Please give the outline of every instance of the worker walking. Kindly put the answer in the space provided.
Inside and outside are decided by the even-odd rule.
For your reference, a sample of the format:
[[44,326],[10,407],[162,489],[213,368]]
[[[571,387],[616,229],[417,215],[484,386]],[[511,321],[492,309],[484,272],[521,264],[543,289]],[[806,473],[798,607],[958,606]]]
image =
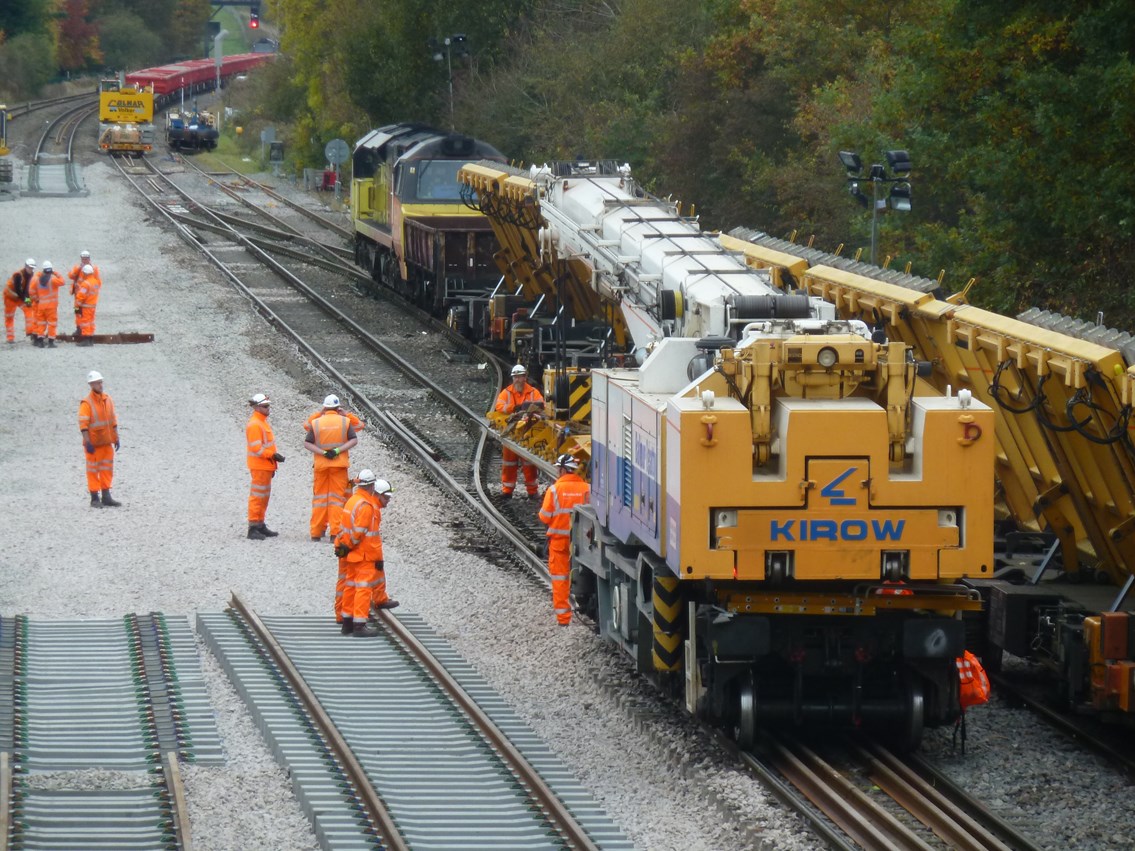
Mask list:
[[259,393],[250,398],[249,404],[254,410],[246,425],[247,463],[251,478],[248,506],[248,539],[261,540],[279,535],[265,526],[265,516],[271,493],[271,483],[279,463],[284,461],[285,457],[277,451],[273,430],[267,421],[271,402],[265,394]]
[[335,538],[335,555],[347,564],[347,581],[342,600],[341,613],[337,618],[341,623],[341,633],[365,637],[376,635],[379,630],[368,622],[372,608],[395,608],[399,602],[389,598],[386,587],[382,538],[380,533],[382,509],[389,504],[392,487],[386,480],[378,479],[373,471],[365,469],[358,474],[355,491],[344,506],[340,532]]
[[349,450],[358,443],[355,427],[348,416],[342,413],[339,397],[329,394],[324,400],[322,411],[308,419],[305,429],[305,448],[314,455],[313,495],[311,505],[310,534],[313,541],[320,541],[329,525],[332,539],[338,534],[340,515],[349,491],[348,482]]
[[[495,411],[510,415],[510,423],[528,414],[535,415],[543,409],[544,399],[539,389],[528,383],[526,367],[518,363],[511,369],[511,384],[503,389],[498,396],[495,406]],[[528,497],[534,500],[537,496],[538,476],[536,466],[528,461],[521,462],[518,454],[507,447],[502,447],[501,496],[506,499],[511,497],[516,485],[518,465],[522,464]]]
[[57,326],[58,292],[64,285],[63,277],[54,272],[51,261],[45,260],[42,269],[33,279],[30,290],[34,319],[33,344],[39,347],[55,347]]
[[563,627],[571,624],[570,587],[571,559],[570,554],[570,533],[573,507],[589,501],[591,487],[578,475],[579,461],[569,454],[561,454],[556,461],[561,476],[545,492],[539,519],[548,526],[547,534],[549,575],[551,579],[553,607],[557,622]]
[[76,328],[76,343],[81,346],[93,345],[93,336],[95,332],[95,314],[102,283],[94,266],[87,264],[82,269],[73,287]]
[[115,408],[111,397],[104,392],[103,376],[97,371],[90,371],[87,378],[91,393],[80,402],[78,418],[86,457],[86,476],[91,508],[117,507],[122,504],[112,497],[114,455],[120,446]]
[[30,285],[35,274],[36,264],[33,258],[28,258],[23,267],[11,275],[6,284],[4,292],[4,318],[7,343],[14,343],[14,319],[17,309],[23,311],[25,324],[25,336],[30,336],[34,321],[31,315],[31,306]]

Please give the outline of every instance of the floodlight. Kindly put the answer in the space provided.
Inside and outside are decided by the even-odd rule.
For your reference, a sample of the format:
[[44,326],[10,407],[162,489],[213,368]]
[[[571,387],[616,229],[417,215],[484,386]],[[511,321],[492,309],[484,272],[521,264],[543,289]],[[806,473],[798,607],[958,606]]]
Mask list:
[[839,159],[846,169],[849,175],[857,175],[862,169],[862,161],[857,153],[850,151],[839,151]]
[[912,208],[911,199],[911,185],[907,182],[894,185],[891,189],[890,194],[890,204],[891,208],[897,211],[910,212]]
[[904,150],[890,150],[886,152],[886,159],[893,173],[898,177],[906,177],[912,170],[912,164],[908,152]]

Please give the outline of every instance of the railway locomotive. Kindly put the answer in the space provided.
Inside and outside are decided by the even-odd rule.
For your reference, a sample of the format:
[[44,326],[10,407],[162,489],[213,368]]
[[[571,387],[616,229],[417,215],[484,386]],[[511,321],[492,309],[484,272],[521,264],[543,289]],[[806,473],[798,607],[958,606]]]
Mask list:
[[487,295],[501,279],[493,258],[497,245],[488,219],[463,203],[456,173],[463,164],[474,158],[504,162],[504,157],[488,144],[466,136],[447,133],[422,125],[405,123],[384,126],[370,132],[358,141],[353,149],[350,208],[355,236],[355,261],[378,281],[422,307],[442,316],[451,310],[463,329],[482,324]]
[[[577,606],[593,618],[601,635],[631,654],[638,668],[684,699],[687,709],[732,731],[744,746],[765,726],[811,724],[875,728],[914,748],[924,728],[949,723],[960,713],[956,660],[965,647],[965,614],[981,610],[980,594],[963,580],[992,574],[994,412],[968,392],[945,396],[925,386],[909,346],[860,320],[840,318],[830,300],[778,290],[767,272],[753,269],[674,207],[638,189],[627,168],[610,163],[564,163],[529,174],[488,162],[461,169],[472,202],[489,216],[502,247],[497,260],[514,275],[518,293],[561,326],[561,349],[583,319],[610,319],[586,332],[595,348],[572,376],[588,384],[592,501],[576,510],[572,530],[573,595]],[[519,439],[517,449],[540,454]]]
[[114,77],[100,81],[98,148],[104,152],[139,157],[152,150],[154,138],[154,87],[132,83],[124,83]]

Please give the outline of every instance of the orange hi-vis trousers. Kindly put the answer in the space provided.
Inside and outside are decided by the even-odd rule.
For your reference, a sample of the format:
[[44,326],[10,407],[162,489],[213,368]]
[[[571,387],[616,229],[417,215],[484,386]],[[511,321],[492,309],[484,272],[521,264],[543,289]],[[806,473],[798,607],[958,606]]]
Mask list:
[[517,480],[517,465],[523,466],[524,478],[528,495],[536,495],[538,487],[538,473],[535,465],[527,462],[520,462],[518,454],[507,448],[502,448],[502,462],[501,475],[502,493],[510,494],[514,491]]
[[368,621],[372,599],[372,590],[375,586],[378,575],[375,562],[347,562],[347,576],[343,596],[342,617],[352,619],[355,624],[362,624]]
[[311,510],[310,531],[311,537],[321,537],[329,526],[332,539],[339,533],[341,513],[349,491],[348,467],[329,467],[321,469],[315,469]]
[[248,524],[258,524],[264,521],[271,493],[271,483],[275,470],[265,470],[256,469],[250,470],[251,482],[248,503]]
[[85,336],[93,336],[95,332],[95,315],[96,307],[82,307],[79,314],[76,315],[76,326],[80,335]]
[[29,335],[34,322],[31,312],[31,308],[19,300],[11,299],[5,293],[4,302],[4,321],[7,341],[14,342],[15,336],[14,320],[17,309],[24,313],[25,335]]
[[553,608],[558,624],[570,625],[572,613],[570,598],[571,545],[569,539],[548,538],[548,562],[551,581]]
[[86,467],[87,489],[91,492],[111,489],[113,480],[113,471],[114,449],[113,445],[108,444],[94,447],[93,453],[85,453]]

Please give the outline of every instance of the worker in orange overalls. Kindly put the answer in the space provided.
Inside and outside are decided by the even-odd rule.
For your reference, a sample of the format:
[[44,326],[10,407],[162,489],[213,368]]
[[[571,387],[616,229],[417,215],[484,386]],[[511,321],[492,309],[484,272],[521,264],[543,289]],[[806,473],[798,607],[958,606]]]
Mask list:
[[[544,399],[539,389],[527,382],[527,369],[522,364],[516,364],[511,371],[511,384],[503,389],[498,396],[495,406],[497,412],[510,414],[510,422],[526,414],[536,415],[543,410]],[[522,463],[516,453],[506,446],[502,450],[501,496],[506,499],[511,497],[516,486],[517,474],[517,466]],[[537,470],[534,464],[524,461],[523,468],[526,488],[529,499],[537,499]]]
[[273,431],[267,420],[270,408],[270,401],[264,393],[257,393],[248,401],[254,412],[246,424],[247,464],[251,477],[251,482],[248,503],[248,539],[261,540],[279,535],[265,526],[265,515],[271,493],[271,481],[279,464],[286,459],[277,450]]
[[122,505],[111,496],[114,454],[119,448],[118,426],[113,401],[103,390],[103,376],[97,371],[91,371],[86,378],[92,392],[79,405],[79,425],[86,455],[86,474],[91,508],[116,507]]
[[90,251],[84,250],[80,252],[80,259],[78,263],[73,266],[68,274],[68,278],[71,282],[71,292],[73,296],[80,277],[85,274],[93,274],[90,272],[85,272],[84,267],[88,265],[92,265],[94,275],[101,277],[98,267],[91,264]]
[[591,486],[578,475],[579,461],[567,453],[559,455],[556,462],[561,475],[545,492],[539,517],[548,527],[547,533],[549,574],[551,579],[553,607],[557,622],[563,627],[571,624],[570,586],[571,560],[570,534],[572,511],[575,506],[589,502]]
[[36,265],[34,259],[28,258],[23,267],[11,275],[7,282],[4,292],[4,318],[7,343],[14,343],[14,319],[17,308],[23,312],[25,320],[25,336],[30,336],[34,322],[31,313],[31,306],[30,285],[35,273]]
[[58,292],[64,285],[64,279],[54,271],[50,260],[45,260],[42,269],[33,279],[29,290],[34,318],[33,344],[38,347],[55,347],[57,326]]
[[349,493],[348,480],[349,452],[358,442],[355,426],[352,421],[362,424],[358,417],[342,413],[340,399],[335,395],[328,395],[324,400],[321,412],[310,417],[305,426],[305,448],[314,455],[314,478],[310,525],[310,534],[313,541],[320,541],[329,525],[332,539],[338,534],[340,513]]
[[92,338],[95,332],[95,315],[101,284],[96,268],[88,264],[83,266],[72,290],[74,297],[74,311],[76,319],[76,341],[78,345],[85,346],[93,345]]
[[399,605],[397,600],[389,598],[386,587],[382,538],[380,533],[382,510],[389,504],[392,487],[386,480],[378,479],[373,471],[365,469],[358,474],[356,489],[343,508],[341,532],[335,537],[335,555],[347,563],[348,573],[340,620],[342,633],[365,637],[376,635],[379,630],[368,622],[372,609],[394,608]]

